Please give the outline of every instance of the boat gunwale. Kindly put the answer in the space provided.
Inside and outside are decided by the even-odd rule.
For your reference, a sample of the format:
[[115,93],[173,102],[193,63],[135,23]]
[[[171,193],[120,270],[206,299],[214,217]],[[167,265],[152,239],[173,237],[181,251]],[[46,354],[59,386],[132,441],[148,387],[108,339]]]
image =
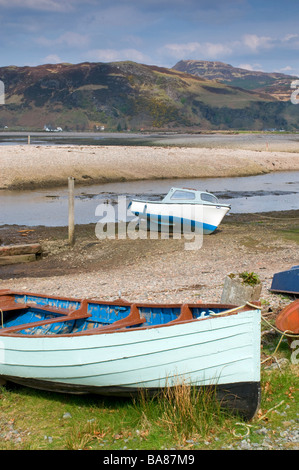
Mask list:
[[[212,303],[158,304],[139,302],[132,303],[122,299],[111,301],[103,301],[92,299],[73,299],[72,300],[81,303],[80,307],[69,314],[58,318],[25,324],[12,327],[3,328],[4,332],[0,330],[0,337],[47,338],[77,337],[106,334],[125,332],[140,331],[165,327],[169,327],[189,323],[197,322],[203,320],[225,317],[252,310],[253,308],[260,309],[259,302],[253,303],[249,305],[237,306],[229,304]],[[79,332],[60,334],[44,334],[34,335],[17,333],[19,330],[33,328],[43,325],[73,320],[80,318],[87,318],[91,316],[87,311],[89,303],[109,305],[131,306],[130,311],[126,317],[111,324]],[[138,307],[153,308],[180,308],[180,313],[177,318],[166,323],[142,326],[145,320],[140,314]],[[192,313],[190,309],[195,307],[208,309],[219,308],[224,308],[224,311],[207,317],[199,318],[192,318]],[[51,298],[59,300],[71,300],[71,298],[51,295],[37,294],[23,292],[9,291],[2,295],[20,295],[45,298]],[[86,312],[81,313],[82,309],[86,306]],[[37,308],[42,308],[42,306],[37,306]],[[0,290],[0,299],[2,294]]]
[[[5,295],[17,295],[37,297],[46,298],[69,301],[81,302],[85,300],[89,303],[101,304],[106,305],[114,305],[127,306],[136,305],[139,307],[148,307],[171,308],[179,308],[185,304],[181,303],[156,303],[137,301],[139,302],[132,302],[122,298],[115,299],[110,301],[93,298],[78,298],[62,296],[58,296],[50,294],[35,293],[24,291],[11,291],[5,290]],[[195,307],[215,307],[234,308],[239,307],[236,305],[223,303],[212,302],[206,303],[198,302],[193,303],[187,303],[188,306]],[[1,299],[2,291],[0,289],[0,301]],[[34,308],[34,304],[30,306]],[[67,311],[67,307],[65,310]]]
[[[112,326],[108,325],[106,330],[106,326],[98,327],[91,330],[84,331],[80,332],[61,334],[51,334],[27,335],[19,333],[10,333],[9,331],[2,333],[0,328],[0,337],[17,337],[30,339],[37,338],[67,338],[87,336],[94,336],[106,334],[111,334],[137,331],[150,330],[159,328],[170,327],[184,324],[193,323],[197,323],[201,321],[227,317],[240,314],[241,313],[252,310],[252,308],[247,310],[235,312],[216,314],[212,316],[201,318],[195,318],[187,320],[173,320],[167,323],[155,325],[139,326],[134,326],[130,327],[130,325],[119,327],[111,325]],[[26,329],[35,327],[32,323],[32,325],[26,327]],[[142,323],[142,318],[140,321],[135,323]],[[21,325],[19,330],[23,329]]]
[[[202,201],[204,202],[196,201],[183,201],[177,200],[173,202],[171,201],[163,201],[165,200],[157,201],[133,199],[130,201],[144,204],[157,204],[172,205],[176,204],[187,205],[198,205],[205,206],[218,207],[231,209],[231,205],[230,204],[218,203],[213,203]],[[129,209],[133,212],[130,205]]]

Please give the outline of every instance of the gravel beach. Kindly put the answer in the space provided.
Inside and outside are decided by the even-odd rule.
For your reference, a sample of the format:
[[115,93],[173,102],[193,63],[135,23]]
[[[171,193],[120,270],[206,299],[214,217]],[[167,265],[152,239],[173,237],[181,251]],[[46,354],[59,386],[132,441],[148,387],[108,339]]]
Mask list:
[[177,302],[220,301],[225,276],[230,273],[236,273],[245,271],[257,273],[262,281],[263,287],[261,298],[265,300],[267,307],[278,308],[290,300],[282,296],[269,293],[274,273],[288,268],[299,263],[298,240],[299,210],[290,212],[259,214],[235,214],[226,216],[215,234],[204,236],[201,248],[194,250],[186,249],[191,241],[184,239],[129,239],[108,239],[100,240],[96,237],[95,224],[77,226],[75,230],[76,240],[74,247],[68,245],[68,232],[66,227],[35,227],[27,232],[25,227],[11,226],[1,227],[0,236],[3,244],[41,243],[44,253],[43,258],[37,262],[14,265],[2,266],[0,273],[0,288],[18,289],[77,297],[94,297],[111,300],[121,296],[131,301]]

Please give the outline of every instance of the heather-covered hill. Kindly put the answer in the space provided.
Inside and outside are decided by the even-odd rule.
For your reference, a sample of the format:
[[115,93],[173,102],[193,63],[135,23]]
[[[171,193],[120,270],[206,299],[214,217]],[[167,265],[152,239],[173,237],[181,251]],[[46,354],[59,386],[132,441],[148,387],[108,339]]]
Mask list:
[[0,79],[5,83],[5,105],[0,106],[0,129],[6,126],[10,130],[41,130],[46,126],[53,129],[59,127],[65,130],[90,130],[104,128],[108,130],[140,129],[151,130],[155,129],[166,130],[191,131],[218,129],[238,129],[261,130],[265,128],[282,128],[291,130],[298,127],[299,119],[295,111],[296,106],[278,100],[269,94],[240,88],[172,69],[168,69],[128,62],[92,63],[43,65],[34,67],[20,67],[12,66],[0,68]]

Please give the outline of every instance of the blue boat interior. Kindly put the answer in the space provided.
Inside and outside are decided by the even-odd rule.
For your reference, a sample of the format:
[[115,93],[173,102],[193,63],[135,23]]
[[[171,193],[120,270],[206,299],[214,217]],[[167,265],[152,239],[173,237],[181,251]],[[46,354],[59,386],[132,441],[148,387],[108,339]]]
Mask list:
[[[16,294],[11,296],[9,305],[0,295],[0,304],[1,316],[0,333],[2,328],[11,328],[5,332],[15,332],[26,335],[53,335],[83,333],[88,330],[100,329],[104,327],[120,328],[130,328],[154,326],[164,324],[178,320],[182,312],[181,306],[145,305],[136,305],[125,302],[113,303],[98,303],[94,301],[87,301],[87,310],[83,315],[76,318],[76,312],[80,312],[82,305],[81,301]],[[202,319],[221,312],[227,310],[227,306],[213,306],[209,308],[200,304],[196,306],[188,306],[190,319]],[[133,308],[137,314],[132,318]],[[35,322],[43,323],[35,326]],[[130,320],[126,325],[126,318]]]
[[[169,306],[170,307],[154,306],[139,306],[140,316],[146,320],[143,326],[154,326],[171,322],[177,320],[181,312],[181,308]],[[205,318],[222,312],[228,308],[208,308],[198,306],[200,307],[191,307],[192,317],[194,319],[200,319]]]

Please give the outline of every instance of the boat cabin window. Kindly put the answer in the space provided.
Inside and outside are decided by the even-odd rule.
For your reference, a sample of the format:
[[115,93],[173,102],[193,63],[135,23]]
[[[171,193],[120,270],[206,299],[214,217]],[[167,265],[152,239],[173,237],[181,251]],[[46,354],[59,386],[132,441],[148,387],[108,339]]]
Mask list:
[[218,199],[213,195],[208,193],[201,193],[201,199],[204,201],[212,203],[218,203]]
[[180,200],[184,199],[185,200],[194,200],[195,198],[195,193],[187,191],[179,190],[177,190],[172,194],[171,199]]

